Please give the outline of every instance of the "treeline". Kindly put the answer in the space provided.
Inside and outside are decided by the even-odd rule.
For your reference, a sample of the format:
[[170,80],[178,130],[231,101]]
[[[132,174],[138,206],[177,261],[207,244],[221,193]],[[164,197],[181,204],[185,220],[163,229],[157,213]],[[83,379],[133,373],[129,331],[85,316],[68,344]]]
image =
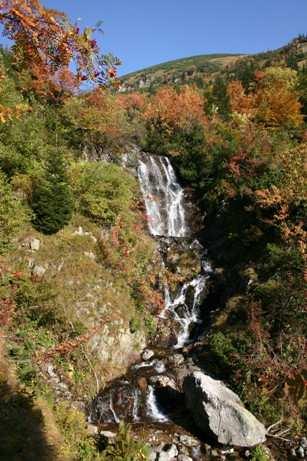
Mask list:
[[221,311],[206,342],[209,353],[204,352],[204,366],[217,376],[230,382],[254,412],[269,424],[283,418],[299,433],[304,427],[305,378],[304,339],[306,332],[304,298],[304,276],[306,233],[304,218],[306,214],[306,184],[304,172],[307,151],[306,112],[307,70],[285,66],[271,66],[259,69],[244,62],[227,74],[221,75],[201,89],[190,86],[177,89],[166,87],[160,88],[154,95],[132,94],[117,96],[133,121],[137,120],[139,140],[146,150],[157,154],[170,155],[184,182],[193,188],[205,215],[204,242],[216,264],[224,268],[219,287],[221,294],[215,298]]

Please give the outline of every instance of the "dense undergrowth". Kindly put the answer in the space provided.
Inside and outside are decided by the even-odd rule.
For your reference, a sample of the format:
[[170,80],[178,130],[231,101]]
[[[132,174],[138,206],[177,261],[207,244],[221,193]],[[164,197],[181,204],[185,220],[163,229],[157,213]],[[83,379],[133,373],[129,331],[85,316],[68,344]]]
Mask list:
[[279,420],[287,421],[294,433],[304,431],[306,395],[305,389],[306,367],[304,356],[306,331],[304,295],[304,278],[306,233],[303,220],[306,215],[306,178],[304,172],[307,153],[304,96],[301,83],[305,78],[306,70],[288,68],[284,62],[277,62],[275,66],[263,67],[256,62],[252,74],[249,68],[235,68],[212,85],[208,85],[204,94],[190,86],[178,91],[165,87],[152,96],[142,113],[147,128],[145,142],[146,148],[152,152],[171,155],[183,182],[193,189],[205,216],[204,230],[200,236],[215,264],[219,268],[214,299],[218,311],[200,361],[206,370],[230,383],[254,413],[269,425]]
[[[70,393],[63,393],[60,399],[87,402],[109,378],[125,370],[130,351],[113,351],[120,335],[130,335],[136,345],[131,344],[131,360],[135,349],[156,331],[154,315],[159,296],[154,288],[157,269],[155,247],[147,232],[136,180],[119,165],[85,159],[82,153],[85,147],[91,145],[86,133],[74,125],[66,115],[64,104],[44,101],[33,93],[22,94],[8,51],[1,51],[1,109],[21,107],[23,112],[11,114],[0,124],[0,191],[1,195],[0,216],[0,267],[1,331],[7,341],[2,345],[3,365],[1,372],[1,444],[6,450],[0,454],[0,459],[89,459],[110,459],[110,454],[97,451],[98,442],[88,435],[84,413],[64,403],[60,405],[48,372],[50,366],[66,385]],[[124,431],[119,437],[119,444],[127,438],[126,446],[133,452],[134,441]],[[40,246],[33,251],[30,243],[36,239]],[[112,138],[112,143],[115,153],[118,148],[116,140]],[[135,454],[142,449],[141,444],[135,444]],[[101,134],[100,145],[104,145],[105,134]],[[107,340],[114,340],[114,347]],[[9,374],[15,376],[10,382]]]
[[[146,458],[146,447],[134,440],[123,425],[114,446],[108,448],[88,435],[83,412],[64,401],[85,402],[108,380],[128,364],[117,363],[118,336],[127,332],[141,342],[155,333],[155,314],[161,307],[162,300],[157,290],[159,271],[154,243],[148,235],[136,179],[121,166],[121,154],[135,142],[151,153],[170,155],[183,182],[192,189],[205,217],[205,228],[200,236],[219,270],[213,296],[217,313],[200,357],[206,370],[228,382],[240,395],[250,409],[268,425],[283,418],[295,434],[303,433],[306,373],[304,358],[304,248],[306,237],[302,221],[306,213],[306,187],[304,173],[307,149],[306,121],[307,81],[305,68],[297,65],[298,58],[290,45],[282,56],[268,55],[267,59],[237,61],[233,67],[203,83],[202,87],[161,88],[154,94],[120,94],[113,88],[99,88],[77,95],[75,85],[67,90],[67,79],[57,81],[56,90],[48,80],[44,89],[22,60],[16,60],[21,48],[0,52],[0,317],[1,339],[0,386],[0,445],[6,450],[0,459],[135,460]],[[50,379],[55,374],[67,385],[57,394]],[[109,152],[118,160],[114,163],[97,162]]]

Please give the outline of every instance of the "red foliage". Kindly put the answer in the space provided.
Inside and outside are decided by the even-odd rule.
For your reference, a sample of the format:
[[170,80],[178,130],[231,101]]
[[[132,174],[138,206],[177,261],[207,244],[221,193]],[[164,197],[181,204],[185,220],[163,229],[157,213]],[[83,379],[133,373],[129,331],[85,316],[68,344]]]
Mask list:
[[[99,50],[96,41],[90,37],[95,29],[86,28],[82,34],[80,29],[70,24],[65,14],[60,12],[43,7],[39,0],[0,0],[0,21],[3,25],[5,34],[15,43],[14,48],[16,63],[23,70],[29,70],[31,78],[29,88],[43,96],[52,96],[56,92],[71,91],[76,88],[81,81],[87,80],[96,81],[96,76],[101,75],[101,72],[97,73],[97,65],[101,66],[101,60],[99,60]],[[114,77],[116,73],[115,68],[111,66],[108,77]],[[72,60],[77,71],[73,74],[71,70]],[[102,67],[108,68],[106,61]]]

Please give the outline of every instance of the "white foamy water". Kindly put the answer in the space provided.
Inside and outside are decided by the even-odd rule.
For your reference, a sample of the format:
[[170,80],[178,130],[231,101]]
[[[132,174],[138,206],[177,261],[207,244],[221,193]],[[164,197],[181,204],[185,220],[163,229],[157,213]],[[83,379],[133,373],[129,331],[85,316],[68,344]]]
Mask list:
[[168,418],[159,408],[157,400],[153,386],[148,386],[147,401],[146,400],[147,415],[152,419],[155,421],[160,422],[164,422],[168,421]]
[[188,235],[188,227],[186,222],[184,206],[184,191],[178,182],[172,166],[168,158],[163,156],[157,156],[143,155],[139,162],[138,175],[142,192],[144,198],[146,209],[149,229],[152,235],[156,236],[177,237],[184,237]]
[[[190,330],[191,326],[199,321],[199,308],[206,285],[207,276],[202,274],[201,274],[190,281],[184,284],[176,297],[172,300],[168,288],[167,290],[168,294],[166,298],[166,310],[170,311],[173,315],[175,320],[179,323],[181,328],[177,338],[177,342],[174,348],[181,348],[188,342],[190,335]],[[191,306],[187,306],[187,291],[193,288],[193,301]],[[180,316],[176,310],[179,306],[181,307]]]
[[113,396],[111,393],[110,398],[109,407],[114,419],[115,423],[119,424],[120,421],[119,418],[118,418],[113,406]]
[[140,419],[138,414],[139,408],[139,390],[137,389],[135,389],[134,394],[133,408],[132,412],[132,416],[133,422],[138,422]]

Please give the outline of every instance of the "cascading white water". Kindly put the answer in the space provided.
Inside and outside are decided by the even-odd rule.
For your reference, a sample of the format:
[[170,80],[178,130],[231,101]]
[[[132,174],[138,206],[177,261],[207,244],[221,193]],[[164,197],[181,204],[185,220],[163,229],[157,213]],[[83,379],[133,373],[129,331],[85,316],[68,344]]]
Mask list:
[[[201,260],[201,268],[199,274],[182,285],[176,294],[170,291],[166,282],[164,286],[164,297],[165,307],[160,315],[161,319],[174,320],[166,323],[166,327],[170,326],[169,333],[176,332],[176,343],[173,347],[178,350],[191,341],[192,326],[200,322],[200,307],[205,295],[207,278],[212,270],[205,258],[205,251],[198,240],[190,241],[191,232],[186,222],[184,192],[177,180],[173,169],[168,158],[159,156],[151,156],[143,154],[139,161],[138,175],[147,213],[149,230],[152,235],[159,237],[168,237],[168,239],[160,239],[159,244],[162,257],[162,269],[166,268],[167,258],[163,260],[165,249],[167,254],[174,246],[176,255],[190,251]],[[165,410],[160,386],[168,388],[168,382],[172,380],[170,373],[173,365],[167,358],[168,354],[154,353],[147,361],[143,356],[143,362],[132,365],[127,375],[128,379],[114,382],[113,386],[100,394],[95,401],[93,417],[100,422],[111,423],[117,423],[122,419],[136,423],[147,421],[168,424],[172,421],[172,409]],[[183,239],[179,242],[175,240],[179,237]],[[162,344],[162,348],[169,347]],[[175,239],[172,243],[171,238]]]
[[132,418],[133,422],[138,422],[140,419],[138,414],[139,408],[139,390],[137,389],[135,389],[134,394],[134,398],[132,414]]
[[159,408],[155,393],[154,387],[150,385],[148,388],[147,399],[146,403],[147,409],[147,414],[152,420],[160,422],[164,422],[168,421],[168,418]]
[[144,154],[139,161],[138,175],[142,192],[144,198],[146,209],[149,229],[152,235],[156,236],[177,237],[186,237],[189,232],[185,217],[184,202],[184,191],[177,181],[173,168],[168,158],[163,156],[152,156]]
[[[164,316],[167,310],[172,313],[175,319],[180,325],[181,329],[177,337],[177,342],[174,347],[176,349],[181,348],[188,342],[190,334],[190,327],[199,321],[199,308],[206,285],[207,275],[201,274],[183,285],[178,295],[172,300],[168,287],[166,287],[165,309],[163,313]],[[193,304],[189,307],[186,302],[187,292],[189,289],[193,289]],[[179,316],[176,310],[181,305],[181,311]]]
[[[163,156],[143,155],[139,162],[138,175],[141,188],[145,203],[149,229],[152,235],[156,236],[179,237],[187,237],[189,234],[189,229],[186,222],[184,203],[184,191],[178,182],[173,168],[168,158]],[[183,347],[189,339],[190,330],[190,326],[198,321],[198,308],[201,300],[201,296],[205,288],[205,283],[207,276],[200,274],[192,280],[184,284],[176,297],[172,300],[167,284],[165,287],[165,309],[160,313],[160,318],[165,318],[167,311],[171,312],[175,320],[180,324],[181,328],[175,348]],[[193,305],[189,307],[186,303],[186,298],[187,292],[191,287],[194,291]],[[176,311],[177,306],[182,306],[180,316]],[[192,243],[202,247],[197,240]]]
[[110,395],[109,408],[113,416],[115,423],[119,424],[120,420],[118,418],[114,409],[113,402],[113,396],[112,394]]

